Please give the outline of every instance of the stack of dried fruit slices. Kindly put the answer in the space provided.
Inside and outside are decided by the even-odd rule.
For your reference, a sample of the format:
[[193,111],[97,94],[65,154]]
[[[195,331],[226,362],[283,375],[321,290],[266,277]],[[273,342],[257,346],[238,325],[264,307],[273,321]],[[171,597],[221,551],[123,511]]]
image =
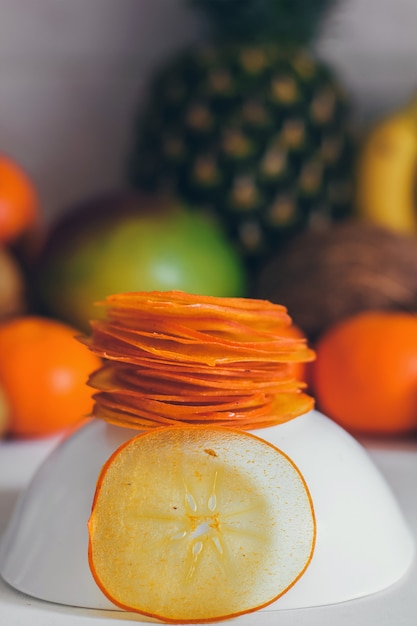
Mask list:
[[308,348],[304,339],[285,336],[285,329],[291,322],[285,308],[263,300],[195,296],[179,292],[140,292],[111,296],[103,303],[107,309],[107,320],[92,322],[92,335],[86,342],[96,354],[106,359],[107,365],[91,377],[90,384],[97,389],[95,415],[117,424],[144,429],[181,423],[212,423],[246,429],[255,429],[284,422],[313,408],[313,400],[303,392],[304,382],[293,379],[292,364],[312,360],[315,355]]

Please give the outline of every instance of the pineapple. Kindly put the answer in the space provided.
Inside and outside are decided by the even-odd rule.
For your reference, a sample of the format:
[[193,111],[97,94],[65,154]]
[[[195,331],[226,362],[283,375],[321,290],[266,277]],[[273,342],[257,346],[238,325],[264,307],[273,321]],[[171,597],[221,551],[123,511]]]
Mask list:
[[319,22],[332,0],[194,0],[194,5],[205,10],[214,30],[207,42],[181,52],[155,77],[146,106],[139,115],[129,165],[130,182],[143,189],[174,193],[192,206],[216,213],[230,236],[251,266],[259,267],[291,237],[301,230],[325,225],[350,214],[352,160],[354,156],[354,142],[348,101],[331,70],[314,56],[308,46]]

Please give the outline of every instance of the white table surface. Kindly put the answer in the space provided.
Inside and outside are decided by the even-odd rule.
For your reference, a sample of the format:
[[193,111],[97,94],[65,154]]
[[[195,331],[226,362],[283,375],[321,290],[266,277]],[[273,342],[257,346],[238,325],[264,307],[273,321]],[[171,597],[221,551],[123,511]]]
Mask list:
[[[387,590],[361,599],[328,606],[297,610],[261,611],[224,622],[245,626],[350,626],[415,626],[417,622],[417,556],[410,570],[405,577]],[[145,623],[155,623],[155,620],[117,611],[103,611],[80,609],[44,602],[20,593],[9,586],[0,577],[0,626],[120,626],[126,622]],[[371,443],[365,444],[373,460],[392,488],[417,543],[417,439],[408,442],[394,443]],[[57,443],[57,438],[28,442],[0,442],[0,537],[6,526],[20,492],[25,488],[34,472],[42,460]]]

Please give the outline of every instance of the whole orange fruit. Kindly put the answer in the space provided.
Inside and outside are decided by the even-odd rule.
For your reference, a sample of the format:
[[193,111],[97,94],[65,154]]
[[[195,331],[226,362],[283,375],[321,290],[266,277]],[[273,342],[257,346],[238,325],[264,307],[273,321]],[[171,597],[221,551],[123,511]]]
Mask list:
[[36,191],[33,183],[29,177],[18,164],[4,155],[0,155],[0,242],[5,243],[10,243],[14,241],[34,224],[38,217],[38,200]]
[[358,433],[382,435],[403,434],[417,429],[417,316],[399,312],[368,311],[345,319],[324,333],[315,347],[316,355],[312,376],[314,393],[316,397],[318,408],[348,430]]
[[8,432],[13,436],[26,437],[47,436],[76,423],[91,412],[93,404],[92,395],[93,391],[86,383],[89,374],[101,365],[101,360],[76,338],[76,332],[73,328],[55,320],[34,316],[23,316],[14,318],[0,325],[0,384],[7,398],[9,410]]

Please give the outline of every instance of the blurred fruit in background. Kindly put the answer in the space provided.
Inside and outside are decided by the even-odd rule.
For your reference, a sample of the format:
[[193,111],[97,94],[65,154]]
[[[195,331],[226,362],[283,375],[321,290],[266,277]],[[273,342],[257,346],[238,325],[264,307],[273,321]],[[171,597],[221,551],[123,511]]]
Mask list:
[[0,243],[5,244],[12,244],[29,229],[34,226],[39,217],[39,211],[37,194],[33,182],[20,166],[13,160],[5,156],[0,154]]
[[198,294],[218,296],[244,296],[246,287],[246,277],[243,262],[218,225],[212,220],[170,200],[122,191],[93,199],[63,215],[49,234],[42,253],[37,273],[37,289],[40,300],[48,313],[86,331],[90,329],[89,322],[103,313],[94,303],[112,294],[131,291],[180,290]]
[[352,164],[355,148],[349,104],[335,74],[308,49],[333,0],[279,2],[275,0],[230,2],[222,0],[194,0],[193,4],[204,12],[212,28],[212,38],[203,45],[186,50],[171,61],[156,78],[150,91],[148,104],[139,113],[130,157],[129,172],[131,182],[140,189],[173,191],[190,204],[217,212],[227,232],[250,265],[256,267],[293,234],[317,224],[327,224],[351,214],[352,180]]
[[332,226],[323,231],[301,233],[279,253],[275,255],[260,273],[255,289],[256,296],[283,304],[287,307],[293,320],[306,334],[310,341],[315,341],[331,326],[349,316],[369,309],[417,311],[417,241],[415,237],[398,233],[375,224],[352,220]]
[[417,235],[417,209],[416,204],[417,176],[417,98],[402,108],[393,112],[370,129],[361,149],[357,165],[355,202],[359,216],[398,232]]
[[25,310],[26,302],[26,287],[25,278],[21,269],[17,261],[11,252],[7,248],[0,244],[0,320],[16,314],[21,313]]
[[0,325],[0,384],[8,411],[7,434],[17,437],[40,437],[50,435],[77,423],[90,413],[93,405],[92,396],[93,390],[87,386],[87,379],[90,373],[101,365],[101,360],[90,352],[88,348],[76,339],[77,332],[72,328],[55,320],[29,315],[11,319]]
[[343,427],[355,434],[380,435],[399,435],[417,431],[417,316],[408,313],[368,311],[348,318],[327,330],[315,346],[317,357],[312,369],[312,385],[319,408]]

